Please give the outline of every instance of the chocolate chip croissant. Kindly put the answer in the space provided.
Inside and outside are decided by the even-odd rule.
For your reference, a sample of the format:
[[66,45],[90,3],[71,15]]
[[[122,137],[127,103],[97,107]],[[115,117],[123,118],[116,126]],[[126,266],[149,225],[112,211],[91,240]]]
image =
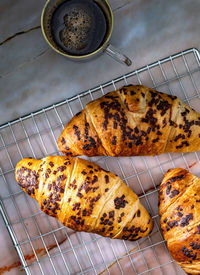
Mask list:
[[165,175],[160,187],[159,198],[160,205],[159,208],[159,213],[161,217],[160,225],[169,250],[172,256],[175,260],[187,273],[194,274],[200,274],[200,179],[187,171],[187,170],[176,168],[168,171]]
[[182,102],[175,96],[164,94],[140,85],[131,85],[123,87],[116,91],[111,92],[102,97],[87,104],[85,109],[73,117],[71,121],[66,126],[59,138],[58,145],[60,151],[66,155],[74,156],[79,155],[95,156],[99,155],[120,156],[151,155],[156,155],[167,152],[192,152],[200,149],[200,115]]
[[92,232],[107,237],[128,240],[135,240],[148,235],[151,231],[154,223],[146,210],[141,204],[136,194],[117,176],[103,169],[91,162],[78,158],[70,158],[62,156],[49,156],[40,160],[34,159],[23,159],[17,164],[15,172],[17,181],[24,191],[32,197],[37,200],[42,210],[47,214],[55,217],[66,226],[74,230],[81,231]]

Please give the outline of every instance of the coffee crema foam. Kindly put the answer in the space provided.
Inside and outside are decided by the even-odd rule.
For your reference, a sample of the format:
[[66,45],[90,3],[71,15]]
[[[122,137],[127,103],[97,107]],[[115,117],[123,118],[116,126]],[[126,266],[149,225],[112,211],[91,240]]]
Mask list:
[[59,34],[60,38],[60,39],[64,44],[67,49],[71,51],[76,50],[81,50],[88,46],[87,45],[89,37],[88,37],[91,31],[93,19],[92,16],[94,15],[88,15],[87,11],[74,9],[64,16],[64,20],[65,28],[62,29]]

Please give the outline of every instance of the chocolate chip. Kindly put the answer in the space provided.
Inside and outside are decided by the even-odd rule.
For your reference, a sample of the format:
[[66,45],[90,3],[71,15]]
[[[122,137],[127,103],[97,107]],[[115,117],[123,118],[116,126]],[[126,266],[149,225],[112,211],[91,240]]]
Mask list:
[[189,146],[189,143],[187,141],[183,141],[180,145],[176,146],[176,149],[182,148],[184,145],[187,147]]
[[153,129],[150,127],[148,127],[147,132],[148,135],[151,131]]
[[109,214],[109,218],[113,218],[114,216],[114,211],[110,211]]
[[137,135],[139,132],[138,128],[136,127],[135,126],[134,130]]
[[101,197],[99,193],[98,196],[92,199],[91,201],[93,202],[97,202],[100,198]]
[[[136,92],[134,91],[130,91],[130,92],[132,96],[136,94]],[[142,94],[143,94],[143,93],[142,92]]]
[[169,195],[172,187],[171,185],[168,185],[166,189],[166,195]]
[[179,211],[183,211],[183,209],[180,204],[176,209]]
[[57,180],[58,182],[63,181],[68,178],[63,174],[59,176],[58,175]]
[[65,138],[63,136],[61,140],[62,145],[64,145],[66,142]]
[[157,121],[157,117],[156,119],[153,115],[157,112],[156,111],[150,108],[147,113],[146,112],[145,118],[142,118],[142,122],[149,123],[153,126],[155,126],[155,125]]
[[182,117],[183,116],[184,116],[188,115],[186,114],[189,113],[189,111],[186,107],[184,112],[181,112]]
[[87,215],[87,210],[85,209],[82,210],[82,215],[85,216]]
[[127,102],[125,98],[124,103],[124,104],[129,111],[129,107]]
[[94,175],[92,180],[91,183],[92,184],[96,183],[98,181],[98,177],[95,175]]
[[177,214],[180,218],[181,217],[184,215],[180,212],[177,212]]
[[199,244],[194,242],[190,242],[190,246],[195,250],[200,250],[200,245]]
[[92,192],[94,192],[98,189],[100,188],[98,187],[94,187],[92,190]]
[[46,170],[49,175],[51,173],[51,169],[49,168]]
[[175,221],[168,221],[167,223],[170,228],[172,228],[176,226],[178,226],[178,222],[174,220]]
[[122,219],[120,216],[118,219],[118,223],[119,223],[123,220]]
[[170,227],[168,226],[166,226],[166,231],[169,231],[170,229]]
[[180,225],[181,227],[185,227],[185,226],[189,225],[189,221],[192,220],[193,220],[193,214],[191,213],[182,218]]
[[180,193],[178,190],[174,189],[173,191],[172,189],[170,196],[168,197],[172,198],[176,196]]
[[72,210],[75,211],[75,210],[79,210],[80,208],[80,203],[74,203]]
[[83,196],[79,191],[77,194],[77,197],[82,198]]
[[170,126],[177,127],[177,125],[174,121],[170,120],[169,119]]
[[70,165],[71,163],[69,160],[65,162],[64,161],[64,165]]
[[115,209],[117,209],[124,208],[128,202],[125,200],[125,195],[120,196],[122,197],[117,197],[114,199]]
[[88,139],[88,131],[89,123],[86,122],[85,125],[84,138],[87,139]]
[[116,129],[117,129],[117,125],[118,125],[116,121],[114,121],[113,124],[113,128]]
[[112,140],[112,144],[115,145],[116,145],[117,141],[116,140],[116,136],[113,136]]
[[74,179],[72,183],[69,184],[69,188],[71,189],[72,188],[74,190],[76,190],[77,186],[76,184],[76,180]]
[[115,119],[113,120],[119,121],[120,119],[120,117],[118,113],[116,112],[113,117]]
[[174,182],[178,180],[181,180],[185,178],[185,175],[184,174],[170,178],[168,182],[165,184],[168,185],[172,182]]
[[81,174],[86,175],[88,173],[83,170],[81,173]]
[[180,134],[178,135],[174,138],[174,141],[178,141],[178,139],[183,138],[181,139],[185,139],[185,135]]
[[107,185],[109,183],[109,179],[108,175],[105,175],[105,181]]
[[49,162],[49,164],[52,168],[54,166],[53,162],[51,162],[53,161]]
[[73,129],[75,130],[75,135],[76,135],[78,140],[82,139],[81,138],[80,135],[80,131],[78,131],[78,127],[75,125],[73,125]]
[[153,139],[152,142],[155,143],[159,141],[159,138],[155,138],[157,139]]
[[128,143],[128,148],[132,148],[132,143]]
[[197,255],[197,253],[193,254],[195,253],[192,253],[193,251],[186,248],[186,246],[183,246],[181,249],[181,250],[185,256],[192,259],[193,260],[195,260]]
[[162,99],[158,105],[157,104],[157,109],[160,110],[161,110],[161,116],[164,116],[167,111],[170,107],[171,105],[167,102],[169,101],[163,100]]

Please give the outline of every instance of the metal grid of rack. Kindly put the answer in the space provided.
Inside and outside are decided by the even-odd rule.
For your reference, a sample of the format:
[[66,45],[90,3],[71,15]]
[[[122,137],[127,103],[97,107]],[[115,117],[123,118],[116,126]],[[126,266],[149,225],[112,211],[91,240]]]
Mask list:
[[178,167],[186,168],[198,176],[200,175],[200,169],[199,152],[188,154],[168,154],[152,157],[131,157],[123,158],[95,157],[91,159],[103,167],[119,175],[139,196],[143,204],[151,214],[155,223],[153,232],[146,238],[133,242],[103,238],[97,235],[80,232],[74,232],[57,221],[41,212],[36,202],[22,191],[16,183],[14,177],[14,167],[20,159],[26,157],[41,158],[47,155],[60,154],[57,148],[56,142],[66,123],[90,101],[95,99],[110,91],[114,90],[126,84],[142,84],[170,94],[174,94],[200,113],[200,56],[197,49],[189,49],[139,69],[64,101],[0,126],[0,210],[20,259],[26,274],[149,274],[185,274],[176,264],[167,251],[166,244],[160,231],[157,202],[159,184],[164,174],[169,168]]

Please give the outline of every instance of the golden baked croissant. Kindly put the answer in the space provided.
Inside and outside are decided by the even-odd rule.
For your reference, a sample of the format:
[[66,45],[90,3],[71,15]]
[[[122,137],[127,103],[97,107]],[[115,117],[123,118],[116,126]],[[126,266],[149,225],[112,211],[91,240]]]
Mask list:
[[177,168],[175,169],[170,169],[165,175],[160,187],[159,198],[159,213],[161,217],[161,228],[169,250],[172,256],[175,260],[187,273],[194,274],[200,274],[200,179],[187,171],[188,170]]
[[135,240],[148,235],[151,231],[154,223],[146,210],[141,204],[136,194],[117,176],[103,169],[91,162],[78,158],[70,158],[62,156],[49,156],[40,160],[34,159],[22,159],[17,165],[15,170],[16,180],[26,193],[37,200],[42,210],[47,214],[55,217],[66,226],[74,230],[81,231],[92,232],[107,237],[128,240]]
[[149,155],[155,155],[167,152],[190,152],[200,150],[200,115],[182,102],[175,96],[164,94],[140,85],[130,85],[123,87],[116,91],[111,92],[102,97],[87,104],[85,109],[75,115],[65,128],[59,138],[58,143],[58,147],[63,154],[73,156],[80,155],[95,156],[99,155],[120,156]]

